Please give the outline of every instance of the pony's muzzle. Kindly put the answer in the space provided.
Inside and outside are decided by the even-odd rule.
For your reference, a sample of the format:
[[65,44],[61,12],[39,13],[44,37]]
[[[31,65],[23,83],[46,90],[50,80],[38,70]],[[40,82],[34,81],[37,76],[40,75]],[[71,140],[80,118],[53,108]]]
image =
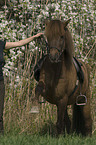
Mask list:
[[58,61],[59,57],[59,53],[57,49],[51,48],[50,50],[49,57],[51,61],[51,62],[55,62]]

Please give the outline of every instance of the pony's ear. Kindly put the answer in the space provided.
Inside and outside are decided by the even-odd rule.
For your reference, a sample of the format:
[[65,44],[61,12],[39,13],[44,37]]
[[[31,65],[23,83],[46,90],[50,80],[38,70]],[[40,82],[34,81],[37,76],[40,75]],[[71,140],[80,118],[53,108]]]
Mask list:
[[67,26],[71,19],[72,18],[68,19],[68,20],[64,22],[64,28]]

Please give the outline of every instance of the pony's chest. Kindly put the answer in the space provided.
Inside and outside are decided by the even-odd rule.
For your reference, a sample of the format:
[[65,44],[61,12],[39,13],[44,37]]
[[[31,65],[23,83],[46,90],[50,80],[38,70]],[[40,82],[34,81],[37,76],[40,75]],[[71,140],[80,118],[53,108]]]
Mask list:
[[68,85],[67,84],[66,78],[65,80],[64,78],[62,79],[63,78],[59,79],[58,83],[55,88],[55,93],[56,97],[61,97],[66,93]]
[[52,98],[50,99],[55,101],[61,98],[62,98],[62,97],[66,91],[67,88],[66,81],[63,80],[65,79],[59,79],[57,84],[54,80],[54,82],[52,81],[50,81],[50,83],[46,85],[46,94],[47,98]]

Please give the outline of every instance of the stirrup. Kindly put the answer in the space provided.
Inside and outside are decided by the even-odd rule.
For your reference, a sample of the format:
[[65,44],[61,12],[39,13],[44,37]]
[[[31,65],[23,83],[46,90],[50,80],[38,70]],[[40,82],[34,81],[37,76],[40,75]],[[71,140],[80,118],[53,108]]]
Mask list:
[[[80,105],[78,106],[82,105],[86,105],[87,101],[87,97],[85,95],[79,94],[81,95],[77,96],[76,101],[76,105]],[[82,101],[80,100],[84,99],[84,100],[83,104]],[[81,101],[81,103],[78,102]]]

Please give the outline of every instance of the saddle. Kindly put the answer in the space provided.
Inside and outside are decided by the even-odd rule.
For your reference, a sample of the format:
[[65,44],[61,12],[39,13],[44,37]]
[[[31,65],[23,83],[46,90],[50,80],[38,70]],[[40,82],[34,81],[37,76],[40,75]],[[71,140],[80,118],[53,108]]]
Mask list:
[[84,75],[81,67],[82,65],[82,63],[77,60],[76,57],[73,57],[73,62],[75,66],[77,73],[78,80],[79,80],[81,84],[83,83],[84,79]]
[[[77,57],[73,57],[73,62],[75,66],[77,73],[78,80],[79,80],[81,84],[82,84],[84,80],[84,76],[81,66],[83,65],[75,58]],[[37,63],[34,68],[34,77],[36,81],[39,81],[40,75],[40,71],[44,61],[45,61],[47,55],[46,55],[42,57]]]

